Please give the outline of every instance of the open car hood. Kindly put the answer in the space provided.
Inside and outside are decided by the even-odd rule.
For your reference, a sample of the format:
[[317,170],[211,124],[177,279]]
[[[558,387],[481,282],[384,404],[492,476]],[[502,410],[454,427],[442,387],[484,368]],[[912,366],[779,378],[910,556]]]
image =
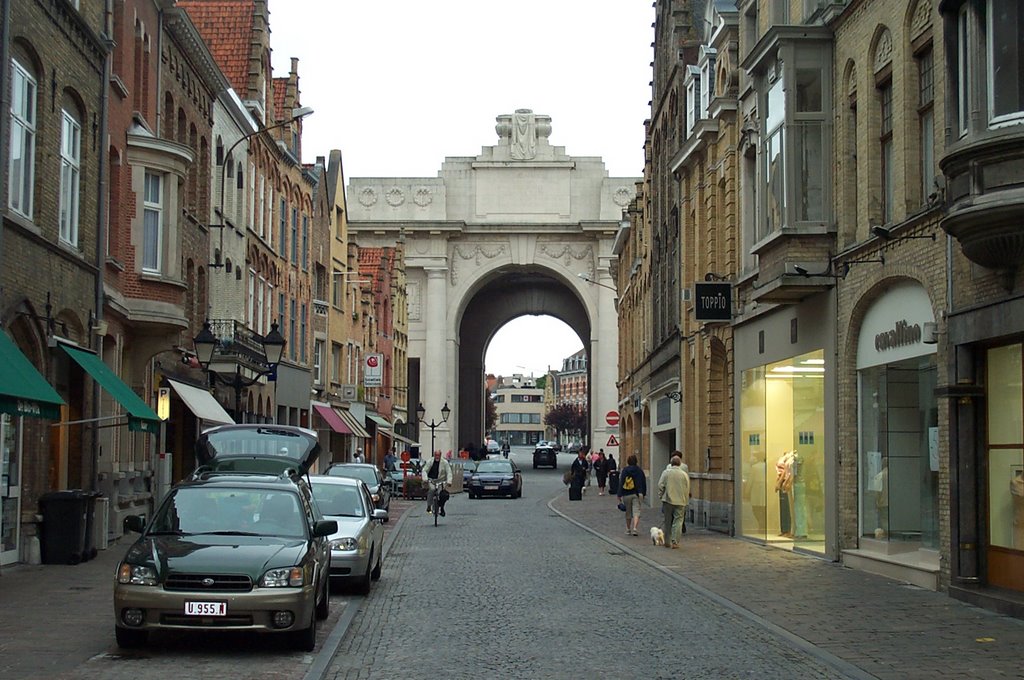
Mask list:
[[260,473],[279,475],[289,469],[304,475],[318,458],[320,451],[320,446],[314,431],[299,427],[268,424],[237,424],[217,427],[204,431],[196,443],[195,452],[197,465],[210,471]]

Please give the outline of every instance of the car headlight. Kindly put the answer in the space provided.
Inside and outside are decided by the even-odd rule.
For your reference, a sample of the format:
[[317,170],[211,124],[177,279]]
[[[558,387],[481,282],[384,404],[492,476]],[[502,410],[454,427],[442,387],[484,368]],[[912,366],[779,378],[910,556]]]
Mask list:
[[117,578],[119,584],[143,585],[152,586],[157,585],[157,575],[156,571],[153,567],[123,563],[119,567]]
[[301,587],[305,583],[303,567],[296,566],[294,567],[278,568],[269,570],[264,574],[260,581],[260,587]]
[[330,540],[330,546],[331,550],[348,551],[354,551],[358,549],[359,543],[356,538],[348,537],[341,538]]

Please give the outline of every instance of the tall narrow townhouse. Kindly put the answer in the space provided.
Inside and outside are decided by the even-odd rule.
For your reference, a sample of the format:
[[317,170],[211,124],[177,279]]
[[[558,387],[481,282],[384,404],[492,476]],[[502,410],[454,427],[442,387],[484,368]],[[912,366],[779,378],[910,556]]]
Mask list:
[[72,488],[96,489],[99,447],[96,417],[114,414],[99,398],[84,370],[71,356],[86,358],[101,345],[98,333],[101,308],[99,274],[103,266],[104,197],[101,190],[106,155],[103,127],[109,44],[101,1],[85,0],[77,4],[14,0],[4,4],[0,78],[0,143],[3,172],[0,231],[0,470],[0,566],[30,559],[40,530],[36,522],[40,497],[47,492]]
[[941,176],[939,196],[946,208],[940,226],[950,237],[946,244],[952,262],[946,282],[947,314],[936,316],[937,343],[945,347],[946,381],[940,388],[940,412],[948,415],[949,479],[938,491],[940,498],[948,498],[950,593],[955,597],[1024,618],[1024,390],[1024,119],[1024,63],[1021,38],[1024,33],[1024,7],[1015,0],[941,0],[935,20],[936,68],[948,84],[944,110],[946,124],[935,129],[945,133],[938,154]]
[[736,532],[767,544],[838,558],[837,515],[835,288],[831,259],[835,252],[836,219],[833,200],[832,99],[833,59],[832,32],[825,22],[840,5],[825,2],[744,0],[736,3],[739,11],[739,215],[733,336],[734,464],[744,482],[735,486]]
[[678,181],[682,303],[679,322],[681,335],[680,388],[681,405],[679,449],[683,452],[692,482],[692,523],[730,533],[733,525],[733,380],[731,308],[732,290],[738,271],[738,154],[739,125],[737,120],[738,72],[738,15],[735,3],[722,0],[705,5],[703,14],[693,17],[698,47],[686,53],[680,113],[682,142],[667,168]]
[[108,197],[110,216],[104,266],[104,318],[103,359],[131,385],[155,405],[162,387],[176,407],[155,442],[160,452],[171,451],[171,456],[153,457],[138,433],[115,428],[100,431],[104,452],[102,489],[111,497],[111,526],[119,530],[123,516],[147,511],[168,483],[190,473],[191,440],[196,435],[195,417],[181,399],[188,378],[174,382],[181,390],[171,390],[169,379],[180,377],[182,350],[201,326],[207,298],[213,106],[218,92],[224,87],[223,77],[189,19],[169,1],[128,0],[112,4],[112,27],[115,46],[109,98],[111,102]]
[[[637,455],[640,465],[652,473],[667,466],[671,452],[681,443],[680,401],[681,347],[680,315],[681,299],[680,272],[680,206],[679,185],[670,169],[671,161],[679,152],[684,142],[686,63],[695,63],[699,44],[693,24],[693,16],[689,5],[660,0],[656,4],[651,113],[647,133],[644,204],[640,212],[651,234],[637,257],[646,263],[650,291],[639,304],[650,311],[644,313],[642,339],[628,377],[630,401],[638,403],[638,410],[628,414],[624,427],[633,434],[626,439],[627,446],[620,451],[621,456]],[[630,216],[631,228],[638,226]]]
[[[239,131],[226,127],[215,147],[212,166],[218,189],[215,217],[218,225],[209,256],[215,266],[206,318],[220,345],[210,366],[217,399],[229,409],[236,422],[272,422],[309,425],[312,343],[310,320],[312,301],[311,221],[313,214],[313,177],[301,164],[301,119],[312,111],[300,106],[296,61],[287,78],[272,78],[268,4],[263,0],[178,0],[177,6],[183,8],[194,22],[234,92],[256,125],[250,131],[242,120]],[[286,342],[282,361],[275,367],[268,366],[261,343],[276,329]]]
[[[645,163],[645,180],[635,183],[636,195],[625,210],[613,246],[616,267],[614,275],[619,296],[617,308],[619,345],[617,379],[619,422],[618,449],[608,451],[624,458],[640,450],[644,432],[642,416],[644,409],[642,390],[644,383],[642,369],[645,363],[649,331],[647,323],[650,312],[650,224],[645,207],[648,203],[648,180],[650,165]],[[649,158],[650,138],[647,133],[645,143],[645,158]],[[649,131],[649,120],[645,124]]]
[[836,247],[830,274],[835,282],[838,409],[836,425],[838,539],[842,563],[934,589],[945,589],[949,582],[949,521],[948,410],[936,391],[949,385],[947,343],[936,343],[935,323],[947,314],[948,243],[939,226],[943,213],[938,164],[941,135],[947,120],[942,106],[948,90],[940,68],[945,55],[937,0],[895,3],[872,0],[854,0],[829,23],[834,31],[834,176]]
[[365,409],[360,399],[359,381],[361,357],[357,350],[362,347],[364,318],[359,312],[359,295],[360,285],[356,245],[349,242],[348,231],[344,171],[341,152],[333,149],[328,156],[326,170],[326,186],[330,196],[329,237],[329,294],[325,389],[320,401],[325,402],[330,410],[325,412],[319,403],[314,406],[324,424],[331,428],[329,449],[333,463],[350,461],[357,448],[366,448],[370,436],[365,427]]

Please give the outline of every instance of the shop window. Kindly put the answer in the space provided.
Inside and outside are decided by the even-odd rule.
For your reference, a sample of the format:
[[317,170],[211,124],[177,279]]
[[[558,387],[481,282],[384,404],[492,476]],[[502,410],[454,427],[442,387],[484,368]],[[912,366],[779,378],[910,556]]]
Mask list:
[[993,547],[1024,551],[1024,393],[1021,388],[1024,366],[1021,343],[990,349],[987,354],[987,398],[989,542]]
[[740,442],[742,465],[741,497],[739,514],[743,534],[767,542],[794,545],[817,552],[825,552],[824,418],[825,377],[824,354],[820,350],[742,372],[741,397]]

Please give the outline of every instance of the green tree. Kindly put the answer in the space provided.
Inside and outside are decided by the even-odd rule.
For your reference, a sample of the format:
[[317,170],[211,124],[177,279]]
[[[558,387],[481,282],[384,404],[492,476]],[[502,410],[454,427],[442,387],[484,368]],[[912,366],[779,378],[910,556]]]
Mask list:
[[577,436],[581,438],[587,427],[587,414],[584,408],[575,404],[563,403],[555,406],[546,414],[544,420],[545,424],[555,429],[558,434],[564,433]]

